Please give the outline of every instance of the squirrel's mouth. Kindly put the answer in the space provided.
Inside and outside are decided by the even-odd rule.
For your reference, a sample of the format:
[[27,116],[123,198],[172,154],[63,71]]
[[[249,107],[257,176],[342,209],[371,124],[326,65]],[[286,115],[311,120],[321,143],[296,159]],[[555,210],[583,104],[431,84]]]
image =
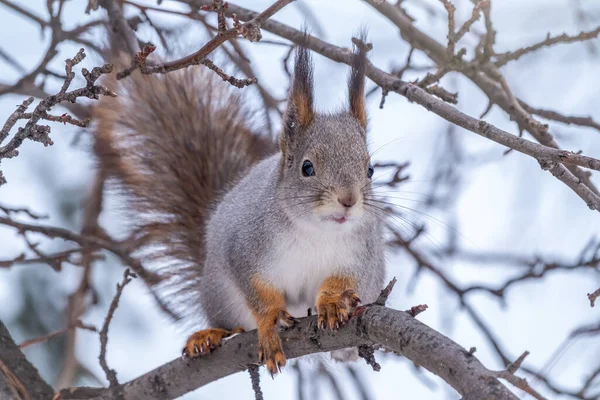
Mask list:
[[337,217],[331,216],[329,219],[337,223],[342,224],[346,222],[348,220],[346,216]]
[[350,217],[346,214],[341,215],[337,215],[333,214],[335,215],[330,215],[326,217],[322,218],[322,220],[326,221],[330,221],[334,222],[338,224],[343,224],[349,221]]

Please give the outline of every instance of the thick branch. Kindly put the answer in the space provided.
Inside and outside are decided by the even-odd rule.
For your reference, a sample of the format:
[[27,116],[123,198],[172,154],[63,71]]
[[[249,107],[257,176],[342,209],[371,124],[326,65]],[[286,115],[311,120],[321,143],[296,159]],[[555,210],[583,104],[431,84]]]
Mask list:
[[4,324],[0,320],[0,398],[4,400],[39,399],[48,399],[52,398],[53,390],[40,376],[35,367],[31,365],[19,348],[14,342],[10,334]]
[[[295,327],[281,333],[284,350],[289,359],[309,354],[363,345],[381,344],[385,349],[401,354],[445,380],[462,395],[464,400],[497,399],[518,399],[494,377],[494,373],[486,369],[479,360],[453,341],[403,312],[380,306],[367,306],[342,329],[336,333],[317,330],[316,316],[302,318]],[[259,363],[256,332],[252,331],[229,339],[216,351],[210,355],[193,360],[177,359],[125,384],[119,386],[126,399],[172,399],[221,378],[246,369],[250,365]],[[107,400],[111,398],[111,390],[99,389],[94,400]],[[85,398],[74,390],[61,398],[67,399]],[[89,393],[89,389],[79,389]]]

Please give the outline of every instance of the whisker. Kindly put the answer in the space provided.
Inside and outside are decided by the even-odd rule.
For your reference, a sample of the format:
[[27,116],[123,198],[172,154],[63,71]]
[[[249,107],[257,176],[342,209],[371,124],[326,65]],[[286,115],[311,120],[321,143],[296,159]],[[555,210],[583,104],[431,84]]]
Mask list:
[[[430,204],[426,201],[413,199],[400,197],[392,197],[390,198],[401,200],[416,202],[424,204]],[[364,198],[368,200],[378,202],[378,203],[393,204],[375,197],[370,197],[364,196]],[[385,196],[388,197],[390,196]]]
[[[441,220],[431,215],[419,210],[409,207],[389,202],[386,202],[382,200],[370,200],[372,201],[376,201],[379,203],[383,203],[389,206],[402,208],[402,209],[414,212],[426,217],[435,222],[451,230],[455,233],[459,235],[470,243],[478,249],[482,249],[477,244],[460,232],[460,231]],[[459,214],[451,212],[456,215]]]
[[[416,233],[416,231],[420,230],[420,227],[410,220],[399,215],[390,210],[365,202],[364,204],[368,205],[382,211],[394,219],[399,219],[407,223],[412,226]],[[443,250],[442,244],[426,231],[423,231],[422,235],[439,251]]]
[[372,152],[368,153],[370,154],[370,158],[373,158],[376,154],[389,145],[399,140],[403,139],[405,138],[401,136],[401,137],[396,138],[384,144]]

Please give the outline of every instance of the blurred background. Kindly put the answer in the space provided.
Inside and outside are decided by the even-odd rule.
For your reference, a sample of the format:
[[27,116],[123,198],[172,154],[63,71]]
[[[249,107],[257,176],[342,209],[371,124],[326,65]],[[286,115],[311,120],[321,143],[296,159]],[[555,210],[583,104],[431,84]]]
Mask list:
[[[405,164],[377,167],[375,176],[397,215],[390,219],[393,231],[388,256],[388,275],[399,280],[387,306],[403,310],[422,303],[430,307],[417,318],[468,349],[475,346],[477,357],[491,370],[502,370],[526,350],[530,352],[520,372],[538,392],[551,399],[600,399],[600,309],[591,307],[586,295],[600,286],[600,219],[565,185],[540,168],[536,160],[473,134],[392,93],[380,110],[381,89],[368,80],[371,149],[378,164]],[[43,264],[1,263],[33,250],[16,230],[0,224],[0,316],[17,343],[66,328],[76,313],[83,322],[100,328],[124,271],[123,262],[109,252],[101,252],[88,269],[66,261],[59,272]],[[24,207],[50,218],[37,222],[81,232],[96,180],[95,163],[90,151],[92,130],[51,122],[53,146],[27,141],[20,147],[20,155],[0,164],[8,183],[0,187],[0,206],[15,208]],[[273,380],[261,369],[264,398],[345,399],[458,399],[458,394],[440,379],[398,355],[376,353],[382,372],[375,372],[361,360],[351,365],[335,365],[323,358],[297,362]],[[72,89],[85,85],[78,70],[103,65],[100,49],[107,43],[103,27],[97,24],[75,41],[60,42],[57,54],[33,82],[14,91],[5,90],[38,66],[52,40],[49,27],[41,28],[40,21],[50,18],[46,0],[0,0],[0,119],[2,123],[35,88],[53,95],[61,88],[65,61],[84,47],[88,56],[78,67]],[[599,40],[546,47],[500,68],[514,95],[533,107],[600,119]],[[136,279],[125,290],[110,328],[107,360],[123,383],[178,357],[190,329],[166,315],[141,279]],[[368,28],[371,61],[382,70],[397,71],[405,65],[411,47],[389,20],[363,1],[300,1],[288,6],[272,18],[301,30],[304,23],[312,34],[338,46],[351,47],[351,38],[362,25]],[[495,0],[490,8],[496,34],[495,50],[499,53],[543,41],[548,33],[555,35],[592,30],[600,24],[600,3],[592,0]],[[176,55],[190,54],[208,40],[207,26],[217,26],[215,13],[193,12],[185,2],[132,0],[124,3],[125,14],[136,27],[138,37]],[[54,387],[107,385],[98,361],[100,342],[96,333],[78,328],[44,343],[28,346],[23,352]],[[279,130],[284,102],[268,102],[266,96],[284,100],[289,83],[285,66],[290,42],[264,31],[261,43],[238,42],[260,84],[246,88],[257,117],[273,135]],[[345,99],[347,67],[315,54],[315,97],[319,110],[335,110]],[[433,0],[403,0],[400,5],[413,18],[415,26],[442,44],[447,43],[447,14],[441,2]],[[550,131],[561,147],[600,158],[600,130],[550,121]],[[463,74],[450,72],[439,83],[448,91],[458,93],[458,110],[477,118],[488,108],[489,98]],[[254,398],[246,372],[214,382],[184,397],[188,399]],[[119,197],[108,192],[97,224],[114,239],[126,239],[128,232]],[[86,14],[87,1],[65,1],[60,20],[65,31],[107,17],[103,8]],[[414,81],[436,71],[436,64],[424,53],[415,49],[402,80]],[[45,254],[72,249],[74,244],[28,233],[28,241]],[[507,113],[495,105],[483,119],[515,135],[520,131]],[[470,58],[485,30],[482,17],[460,43]],[[238,78],[247,74],[221,49],[215,55],[216,63]],[[470,17],[474,5],[470,0],[455,0],[457,26]],[[265,10],[272,0],[238,0],[231,3],[257,11]],[[203,16],[202,21],[145,7]],[[26,214],[14,214],[14,220],[31,221]],[[52,114],[74,111],[57,106]],[[591,182],[600,185],[597,172]],[[528,396],[513,388],[522,399]],[[30,13],[29,17],[10,3]],[[393,183],[397,170],[400,182]]]

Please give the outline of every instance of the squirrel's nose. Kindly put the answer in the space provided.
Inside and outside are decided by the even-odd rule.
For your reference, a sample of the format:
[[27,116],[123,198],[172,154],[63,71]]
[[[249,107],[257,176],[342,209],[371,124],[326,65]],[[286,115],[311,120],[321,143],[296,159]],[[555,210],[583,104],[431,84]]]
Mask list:
[[353,194],[349,194],[343,197],[338,197],[338,202],[344,206],[344,207],[349,208],[356,204],[356,196]]

